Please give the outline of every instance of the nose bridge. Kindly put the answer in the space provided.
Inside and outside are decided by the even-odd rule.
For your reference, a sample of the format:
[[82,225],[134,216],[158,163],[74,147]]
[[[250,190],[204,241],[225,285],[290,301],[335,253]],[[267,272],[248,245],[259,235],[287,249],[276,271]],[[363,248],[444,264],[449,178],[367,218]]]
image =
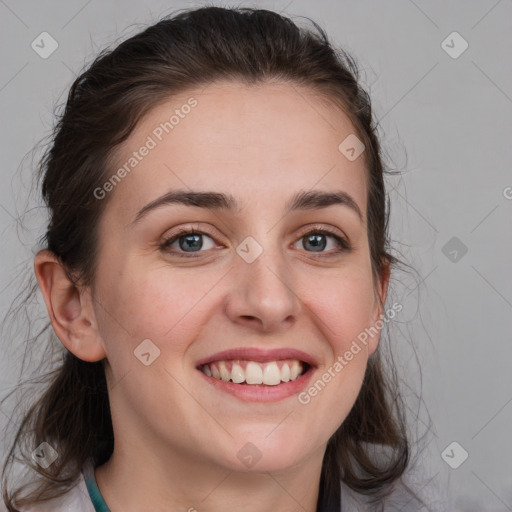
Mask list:
[[252,276],[251,283],[261,293],[266,290],[275,294],[279,294],[288,289],[287,283],[290,281],[290,269],[284,260],[285,255],[281,252],[281,247],[274,243],[267,240],[260,255],[251,263],[247,263],[245,270]]
[[267,327],[274,326],[296,315],[298,311],[298,298],[293,289],[293,274],[292,269],[286,260],[285,248],[283,242],[279,237],[277,229],[262,228],[259,232],[246,237],[236,249],[239,257],[237,267],[235,287],[238,293],[235,294],[237,303],[234,308],[237,316],[256,317]]

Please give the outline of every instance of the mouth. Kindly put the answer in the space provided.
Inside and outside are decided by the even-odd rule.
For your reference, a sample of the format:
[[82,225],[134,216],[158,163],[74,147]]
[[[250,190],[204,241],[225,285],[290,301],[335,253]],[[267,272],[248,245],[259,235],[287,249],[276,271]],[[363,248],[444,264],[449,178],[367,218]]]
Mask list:
[[198,368],[207,376],[215,379],[242,385],[255,385],[276,386],[288,382],[296,380],[310,369],[309,363],[295,359],[288,359],[286,360],[276,360],[264,363],[248,360],[222,360],[202,365]]
[[316,361],[310,356],[300,351],[284,349],[265,351],[254,349],[245,348],[221,352],[198,362],[196,368],[214,389],[231,394],[244,401],[277,401],[298,393],[305,387],[316,367]]

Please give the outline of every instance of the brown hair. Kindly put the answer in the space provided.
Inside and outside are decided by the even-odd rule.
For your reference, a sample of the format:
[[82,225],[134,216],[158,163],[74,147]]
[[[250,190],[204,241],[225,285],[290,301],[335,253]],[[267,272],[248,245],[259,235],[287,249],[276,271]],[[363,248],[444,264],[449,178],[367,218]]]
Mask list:
[[[332,47],[324,31],[314,21],[311,29],[300,28],[290,19],[271,11],[242,8],[203,7],[166,17],[109,51],[104,50],[72,84],[63,113],[59,116],[53,138],[40,163],[38,178],[42,180],[42,194],[51,215],[44,240],[48,249],[57,256],[75,281],[87,286],[92,285],[95,275],[98,221],[107,202],[96,199],[93,192],[109,175],[110,158],[116,146],[127,138],[143,115],[158,103],[176,93],[217,80],[226,79],[252,84],[275,80],[305,87],[343,109],[354,125],[357,135],[365,145],[368,190],[367,225],[374,281],[388,269],[402,263],[390,253],[388,230],[389,207],[384,184],[384,168],[369,96],[360,85],[357,64],[345,51]],[[24,465],[41,476],[39,486],[29,495],[22,486],[9,494],[6,478],[2,497],[9,511],[17,511],[20,506],[62,495],[74,484],[86,459],[92,457],[96,466],[109,459],[113,449],[113,433],[103,361],[92,363],[83,361],[65,350],[62,362],[48,374],[49,386],[24,415],[3,468],[3,479],[18,447]],[[369,359],[363,384],[353,408],[328,443],[321,474],[320,500],[339,501],[340,481],[357,493],[369,496],[377,503],[390,493],[391,486],[404,472],[410,460],[410,449],[403,406],[394,372],[385,373],[379,349]],[[58,450],[59,457],[46,470],[35,463],[29,453],[45,440]],[[388,456],[384,462],[371,454],[378,445],[388,449]],[[23,453],[23,440],[28,451]]]

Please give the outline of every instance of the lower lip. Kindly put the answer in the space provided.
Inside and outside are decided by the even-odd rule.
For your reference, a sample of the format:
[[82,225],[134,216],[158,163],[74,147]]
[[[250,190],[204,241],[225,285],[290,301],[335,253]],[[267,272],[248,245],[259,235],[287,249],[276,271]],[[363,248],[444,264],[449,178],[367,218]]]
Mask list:
[[230,381],[225,381],[209,377],[200,370],[198,370],[208,383],[218,390],[232,395],[244,401],[261,402],[276,402],[298,394],[306,387],[315,369],[311,365],[305,373],[295,380],[273,386],[261,384],[257,385],[237,384]]

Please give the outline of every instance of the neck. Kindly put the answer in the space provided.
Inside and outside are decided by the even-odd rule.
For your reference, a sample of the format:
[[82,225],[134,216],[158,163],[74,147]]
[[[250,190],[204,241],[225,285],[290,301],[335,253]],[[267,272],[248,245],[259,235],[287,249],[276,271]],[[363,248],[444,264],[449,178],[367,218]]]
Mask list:
[[117,443],[112,457],[95,471],[98,487],[111,512],[138,510],[181,510],[191,512],[217,512],[234,508],[250,512],[269,510],[277,512],[316,512],[319,493],[321,467],[325,445],[295,467],[279,472],[236,472],[212,463],[192,459],[189,454],[172,453],[170,457],[154,457],[155,452],[145,447],[134,447],[132,443],[126,451]]

